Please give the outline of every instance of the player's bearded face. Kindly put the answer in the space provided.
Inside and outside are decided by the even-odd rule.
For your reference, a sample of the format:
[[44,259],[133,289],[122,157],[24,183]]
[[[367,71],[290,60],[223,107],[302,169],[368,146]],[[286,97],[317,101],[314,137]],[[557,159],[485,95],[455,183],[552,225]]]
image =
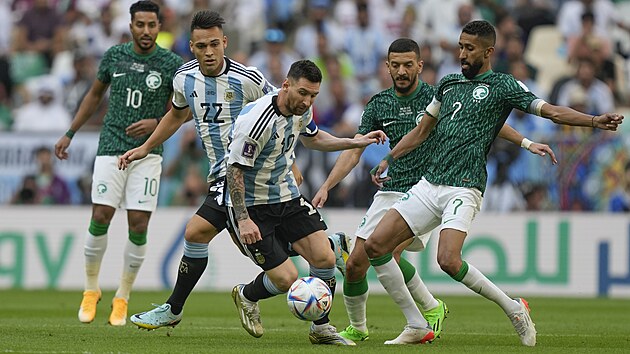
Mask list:
[[483,61],[481,60],[476,60],[472,62],[467,61],[469,60],[462,59],[461,62],[462,73],[466,78],[471,79],[475,77],[479,72],[483,65]]
[[418,80],[418,76],[420,72],[421,66],[415,53],[413,51],[408,53],[389,53],[388,64],[388,68],[394,87],[395,91],[404,94],[406,94],[415,89]]
[[477,76],[486,63],[490,54],[494,51],[494,47],[476,35],[465,33],[460,34],[459,47],[459,57],[461,65],[462,74],[468,79],[472,79]]
[[156,14],[152,12],[136,12],[130,25],[130,29],[135,47],[142,52],[147,52],[153,49],[158,34],[160,29],[160,24]]
[[300,78],[298,81],[286,86],[288,90],[287,103],[287,107],[290,113],[291,114],[300,116],[306,113],[312,105],[318,93],[319,93],[320,83],[311,82],[304,78]]

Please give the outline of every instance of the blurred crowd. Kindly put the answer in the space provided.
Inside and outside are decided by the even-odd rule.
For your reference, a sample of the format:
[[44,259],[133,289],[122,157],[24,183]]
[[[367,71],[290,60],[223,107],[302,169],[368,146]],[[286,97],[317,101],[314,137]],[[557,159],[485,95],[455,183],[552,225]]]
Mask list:
[[[275,85],[280,86],[291,63],[300,58],[311,58],[322,70],[324,78],[314,109],[319,127],[338,136],[354,136],[360,121],[362,109],[373,94],[392,85],[384,63],[388,46],[395,37],[411,37],[421,44],[424,66],[420,79],[434,85],[446,74],[460,71],[458,39],[462,26],[473,19],[486,19],[495,25],[498,34],[493,70],[512,74],[542,99],[595,115],[615,111],[623,112],[630,103],[630,1],[584,0],[155,0],[161,7],[162,29],[157,42],[188,60],[193,59],[188,46],[190,16],[199,9],[218,10],[227,20],[224,30],[228,38],[227,56],[258,69]],[[129,6],[136,0],[0,0],[0,130],[15,132],[49,132],[62,135],[94,79],[100,58],[110,46],[129,40]],[[514,110],[506,121],[530,140],[547,143],[556,151],[561,165],[556,166],[498,138],[489,156],[489,180],[483,210],[500,212],[534,210],[630,210],[630,174],[627,133],[594,132],[590,129],[566,127]],[[187,124],[165,146],[164,173],[159,205],[198,205],[206,193],[207,160],[191,124]],[[32,155],[39,168],[26,178],[11,200],[12,204],[89,202],[89,182],[82,178],[67,183],[55,176],[53,163],[42,147]],[[374,190],[367,173],[385,153],[382,147],[370,147],[364,155],[361,165],[331,193],[327,206],[362,207],[369,205]],[[298,149],[297,163],[305,175],[303,194],[311,197],[326,177],[337,155]],[[82,130],[98,131],[107,107],[105,101]],[[64,183],[83,184],[69,189],[83,195],[70,198],[63,195],[71,192],[58,186]]]

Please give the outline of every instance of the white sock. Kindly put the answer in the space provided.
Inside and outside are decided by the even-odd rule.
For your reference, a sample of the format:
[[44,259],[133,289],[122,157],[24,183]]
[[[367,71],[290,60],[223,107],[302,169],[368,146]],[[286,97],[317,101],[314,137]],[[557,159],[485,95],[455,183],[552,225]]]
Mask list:
[[406,285],[414,300],[416,302],[420,305],[423,311],[427,311],[435,308],[439,306],[438,302],[430,292],[419,276],[417,270],[413,277],[408,281]]
[[349,318],[350,324],[356,329],[363,332],[367,332],[366,305],[368,297],[368,292],[364,293],[364,294],[356,296],[351,296],[343,295],[345,307]]
[[98,278],[103,257],[107,247],[107,242],[108,238],[107,234],[96,236],[93,235],[88,231],[85,238],[84,248],[85,268],[85,272],[86,276],[84,284],[85,290],[99,291],[99,287]]
[[120,285],[114,297],[119,297],[128,300],[130,295],[131,289],[145,257],[147,245],[137,245],[128,240],[124,252],[124,262],[122,275]]
[[396,261],[392,258],[387,263],[378,266],[374,266],[378,279],[386,290],[402,311],[405,316],[410,327],[419,328],[424,328],[428,326],[428,323],[421,314],[404,282],[404,277]]
[[508,296],[477,269],[468,262],[468,271],[460,283],[462,283],[475,292],[488,299],[498,304],[506,314],[509,314],[520,310],[520,306],[518,302]]

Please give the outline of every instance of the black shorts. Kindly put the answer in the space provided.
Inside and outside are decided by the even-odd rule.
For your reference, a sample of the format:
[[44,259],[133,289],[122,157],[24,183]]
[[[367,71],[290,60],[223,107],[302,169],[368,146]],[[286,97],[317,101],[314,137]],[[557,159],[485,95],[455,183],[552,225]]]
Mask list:
[[[265,271],[275,268],[288,259],[290,252],[287,245],[295,242],[317,231],[326,230],[327,226],[318,212],[305,197],[301,196],[287,202],[273,204],[252,206],[247,208],[250,217],[256,224],[261,232],[262,240],[250,245],[241,244],[239,249]],[[234,209],[230,207],[228,225],[238,234],[238,224],[234,216]]]
[[217,230],[219,232],[227,227],[227,211],[225,205],[224,189],[225,179],[223,178],[219,178],[211,183],[208,190],[208,193],[203,203],[196,213],[198,215],[214,226]]

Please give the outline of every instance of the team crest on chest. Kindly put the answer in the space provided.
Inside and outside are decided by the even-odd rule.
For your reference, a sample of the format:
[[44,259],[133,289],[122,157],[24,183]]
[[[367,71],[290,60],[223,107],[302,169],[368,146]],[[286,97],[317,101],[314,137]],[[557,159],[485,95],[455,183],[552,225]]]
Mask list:
[[234,100],[235,96],[235,94],[234,90],[230,89],[227,89],[224,94],[224,99],[226,102],[230,102]]
[[482,100],[486,98],[489,94],[489,90],[487,86],[485,85],[480,85],[474,88],[472,95],[475,100]]
[[150,89],[154,89],[154,90],[160,87],[162,83],[162,80],[161,73],[154,71],[150,71],[145,80],[146,86]]

